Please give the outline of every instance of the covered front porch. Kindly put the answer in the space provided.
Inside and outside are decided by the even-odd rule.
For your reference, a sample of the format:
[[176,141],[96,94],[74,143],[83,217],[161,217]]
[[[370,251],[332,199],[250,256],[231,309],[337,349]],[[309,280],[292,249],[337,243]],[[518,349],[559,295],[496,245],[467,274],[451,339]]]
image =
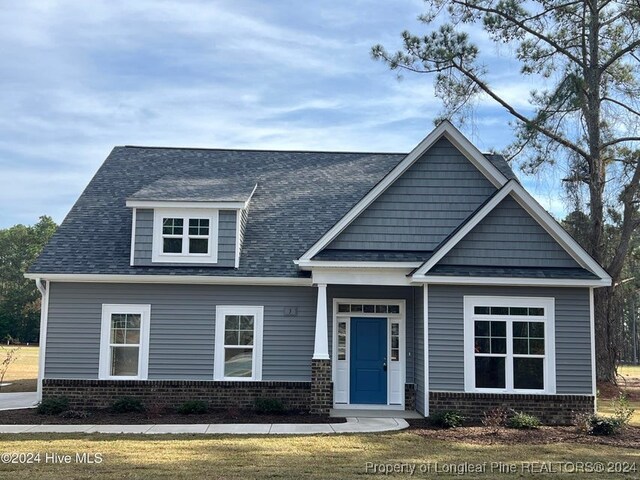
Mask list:
[[329,284],[317,283],[318,294],[312,378],[312,407],[318,413],[332,413],[339,415],[340,411],[381,412],[417,411],[424,415],[425,378],[424,329],[424,294],[422,286],[412,286]]

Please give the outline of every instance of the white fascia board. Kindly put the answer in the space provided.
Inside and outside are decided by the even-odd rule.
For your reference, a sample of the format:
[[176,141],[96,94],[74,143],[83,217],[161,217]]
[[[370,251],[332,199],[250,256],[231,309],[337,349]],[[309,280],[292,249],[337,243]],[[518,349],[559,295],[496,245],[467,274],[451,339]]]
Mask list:
[[134,266],[135,260],[135,245],[136,233],[137,213],[137,209],[133,207],[132,212],[132,228],[131,237],[130,260],[130,266]]
[[422,262],[387,262],[365,261],[361,262],[355,261],[324,261],[304,260],[294,261],[294,263],[302,270],[311,270],[315,268],[356,268],[379,269],[399,269],[397,268],[414,269],[422,265]]
[[436,284],[477,285],[495,285],[518,286],[536,286],[559,287],[602,287],[611,285],[611,281],[607,279],[561,279],[539,278],[501,277],[478,277],[435,275],[415,275],[411,277],[411,281],[415,283]]
[[425,275],[434,266],[456,245],[479,223],[510,193],[512,192],[517,182],[512,180],[508,183],[488,202],[457,232],[420,267],[414,274],[414,278]]
[[130,208],[136,208],[159,209],[166,208],[189,209],[224,209],[229,210],[246,208],[248,204],[248,200],[244,202],[205,202],[183,201],[168,201],[134,200],[126,200],[126,206]]
[[335,268],[315,268],[312,272],[312,280],[314,284],[332,284],[355,285],[405,286],[413,285],[411,279],[408,275],[411,270],[410,268],[396,269],[361,269],[345,268],[341,269]]
[[167,275],[120,275],[98,274],[45,274],[24,274],[25,278],[32,279],[40,278],[47,281],[62,282],[119,283],[173,284],[195,284],[228,285],[268,285],[291,286],[312,286],[312,279],[302,278],[280,277],[235,277],[213,276]]
[[454,144],[466,158],[470,161],[498,188],[502,187],[508,180],[466,137],[448,121],[443,121],[433,130],[388,174],[306,252],[301,256],[299,260],[310,260],[334,239],[363,211],[418,160],[426,151],[442,137],[446,138]]

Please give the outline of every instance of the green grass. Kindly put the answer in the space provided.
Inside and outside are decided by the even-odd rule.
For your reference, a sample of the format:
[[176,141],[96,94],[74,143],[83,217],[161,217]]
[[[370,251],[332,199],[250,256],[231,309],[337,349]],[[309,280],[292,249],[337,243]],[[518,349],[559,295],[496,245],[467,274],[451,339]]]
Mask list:
[[626,378],[630,377],[634,377],[640,379],[640,365],[627,365],[623,366],[620,366],[618,370],[619,375],[620,375]]
[[[640,366],[621,366],[618,370],[619,378],[619,386],[622,391],[626,392],[628,397],[630,406],[636,410],[632,416],[629,424],[640,427]],[[598,412],[607,415],[613,415],[615,406],[610,399],[604,399],[598,398]]]
[[[114,479],[182,479],[205,478],[236,479],[268,478],[289,479],[353,479],[370,477],[365,470],[367,462],[378,464],[422,464],[439,462],[441,470],[444,464],[477,463],[488,462],[486,474],[464,474],[463,478],[494,478],[499,476],[489,471],[491,461],[515,465],[520,474],[521,462],[628,462],[640,465],[640,451],[599,445],[562,444],[540,445],[474,445],[425,439],[409,431],[390,434],[346,435],[332,436],[213,437],[197,436],[91,436],[35,435],[5,436],[0,441],[0,452],[41,452],[42,463],[26,465],[0,463],[0,478],[59,479],[87,478]],[[102,454],[103,462],[97,465],[75,464],[44,464],[44,452],[70,455],[75,459],[76,453]],[[566,474],[523,474],[525,478],[563,479]],[[626,478],[619,474],[599,474],[592,477],[600,479]],[[461,478],[459,474],[437,475],[437,478]],[[406,473],[384,478],[410,478]],[[416,473],[416,478],[425,478],[424,474]],[[578,473],[570,478],[583,478]]]
[[39,356],[39,348],[36,346],[22,346],[18,347],[8,346],[2,346],[0,349],[0,362],[4,360],[7,350],[14,348],[18,348],[16,355],[17,360],[10,365],[4,378],[4,382],[11,382],[12,385],[0,388],[0,392],[25,392],[37,390],[37,383]]

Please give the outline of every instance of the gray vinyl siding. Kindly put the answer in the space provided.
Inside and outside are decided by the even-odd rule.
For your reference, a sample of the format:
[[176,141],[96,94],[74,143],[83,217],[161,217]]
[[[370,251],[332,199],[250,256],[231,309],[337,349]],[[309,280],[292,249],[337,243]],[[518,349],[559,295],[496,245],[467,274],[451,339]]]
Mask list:
[[219,216],[218,251],[218,260],[217,265],[220,266],[231,267],[235,266],[236,230],[237,214],[235,210],[219,210]]
[[555,297],[556,384],[557,394],[592,394],[592,369],[589,300],[589,288],[493,287],[429,285],[429,361],[430,389],[434,391],[464,392],[464,335],[463,296],[468,295],[548,297]]
[[489,196],[494,192],[495,188],[474,165],[446,139],[441,139],[419,159],[335,239],[328,248],[333,249],[431,251]]
[[[137,209],[136,214],[136,224],[134,254],[134,266],[150,266],[155,264],[152,261],[153,228],[154,216],[154,209]],[[224,267],[235,267],[235,244],[237,215],[235,210],[220,210],[218,224],[218,260],[215,266]],[[181,265],[194,266],[194,264],[170,263],[163,262],[162,265],[169,266]]]
[[153,209],[137,209],[136,212],[135,238],[134,253],[134,265],[147,265],[151,264],[152,254],[153,232],[153,221],[154,213]]
[[414,287],[414,304],[415,306],[413,334],[415,355],[414,356],[414,381],[416,392],[416,410],[420,413],[424,414],[425,383],[424,364],[424,287]]
[[[263,380],[309,381],[314,342],[316,301],[317,288],[305,287],[105,284],[67,283],[51,284],[45,363],[45,378],[73,378],[98,379],[100,343],[101,313],[102,303],[151,305],[149,362],[149,379],[182,379],[213,380],[215,336],[215,305],[264,305],[263,349]],[[289,317],[284,316],[285,307],[295,307],[298,315]]]
[[240,252],[240,259],[242,256],[242,251],[246,230],[248,218],[248,207],[240,210],[240,221],[239,238],[238,240]]
[[447,265],[457,265],[531,267],[550,267],[581,268],[578,263],[511,197],[507,197],[459,242],[439,263]]
[[406,305],[406,383],[414,383],[414,378],[416,351],[413,338],[415,313],[414,308],[414,287],[383,286],[329,285],[327,289],[327,303],[329,323],[329,335],[330,355],[332,351],[333,329],[333,302],[335,298],[354,299],[367,299],[406,300]]

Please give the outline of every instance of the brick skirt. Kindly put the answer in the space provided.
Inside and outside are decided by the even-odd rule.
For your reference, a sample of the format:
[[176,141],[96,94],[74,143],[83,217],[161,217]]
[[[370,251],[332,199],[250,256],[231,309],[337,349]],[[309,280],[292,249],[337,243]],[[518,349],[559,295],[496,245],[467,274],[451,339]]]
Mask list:
[[170,380],[97,380],[57,379],[43,379],[43,399],[51,397],[65,396],[69,399],[70,407],[76,409],[109,407],[117,398],[126,397],[138,398],[147,406],[154,405],[176,407],[189,400],[199,400],[208,403],[211,408],[220,409],[236,408],[241,409],[253,408],[256,398],[279,399],[287,409],[305,411],[309,411],[311,382],[254,381],[204,381]]
[[438,392],[429,392],[429,399],[430,403],[429,408],[431,414],[445,410],[458,410],[470,420],[477,421],[482,419],[486,411],[499,407],[511,409],[537,416],[544,424],[571,424],[576,414],[593,413],[595,408],[595,396],[581,395],[551,395],[529,394],[500,394],[478,393]]

